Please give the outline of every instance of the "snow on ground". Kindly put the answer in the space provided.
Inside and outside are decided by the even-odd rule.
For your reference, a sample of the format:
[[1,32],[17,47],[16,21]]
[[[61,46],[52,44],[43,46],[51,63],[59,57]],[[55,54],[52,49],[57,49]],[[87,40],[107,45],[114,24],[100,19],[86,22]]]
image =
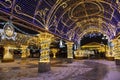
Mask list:
[[[74,77],[79,76],[77,75],[83,74],[85,73],[93,70],[93,67],[89,66],[84,63],[85,61],[90,62],[95,62],[107,65],[109,70],[109,73],[108,73],[106,78],[103,80],[108,80],[120,78],[118,77],[120,70],[120,68],[119,67],[115,65],[115,61],[99,60],[74,60],[73,63],[67,63],[67,61],[65,60],[55,59],[57,60],[51,60],[51,71],[43,73],[38,73],[38,59],[29,59],[25,61],[19,60],[15,60],[14,62],[8,63],[0,63],[0,80],[62,80],[62,79],[64,80],[71,76],[73,79],[71,80],[74,80]],[[113,75],[117,75],[117,77],[111,76],[111,74]],[[113,72],[114,74],[112,74]]]
[[37,61],[35,60],[29,62],[28,60],[25,64],[24,62],[24,64],[17,61],[16,61],[12,63],[1,63],[0,66],[0,80],[59,80],[72,75],[72,77],[73,77],[79,74],[82,74],[88,71],[92,70],[93,69],[86,66],[86,65],[81,62],[83,61],[76,61],[78,62],[74,61],[73,63],[69,63],[69,64],[65,62],[61,63],[59,63],[55,64],[54,60],[53,62],[54,62],[53,66],[51,63],[52,68],[51,66],[51,71],[43,73],[38,73]]

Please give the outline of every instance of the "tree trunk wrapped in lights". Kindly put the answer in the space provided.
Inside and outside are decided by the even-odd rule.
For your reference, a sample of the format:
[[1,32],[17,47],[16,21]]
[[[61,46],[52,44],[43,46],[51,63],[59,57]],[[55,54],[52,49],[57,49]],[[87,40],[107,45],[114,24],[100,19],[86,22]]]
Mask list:
[[72,63],[73,57],[73,48],[72,50],[73,46],[73,42],[69,42],[65,43],[67,44],[67,53],[68,63]]
[[50,70],[50,54],[49,56],[50,51],[50,48],[51,38],[54,36],[48,33],[40,33],[39,38],[41,47],[41,51],[40,55],[41,53],[39,62],[38,67],[38,72],[45,72]]

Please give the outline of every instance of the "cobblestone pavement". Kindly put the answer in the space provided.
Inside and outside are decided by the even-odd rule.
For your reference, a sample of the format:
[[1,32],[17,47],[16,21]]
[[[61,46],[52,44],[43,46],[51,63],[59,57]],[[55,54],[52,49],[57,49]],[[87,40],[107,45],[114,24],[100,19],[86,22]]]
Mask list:
[[74,62],[72,63],[67,63],[67,61],[63,59],[61,59],[51,60],[51,71],[43,73],[38,73],[38,59],[29,59],[25,61],[17,60],[14,61],[16,62],[6,63],[0,63],[0,80],[120,80],[120,67],[115,65],[115,63],[114,61],[98,60],[74,60]]

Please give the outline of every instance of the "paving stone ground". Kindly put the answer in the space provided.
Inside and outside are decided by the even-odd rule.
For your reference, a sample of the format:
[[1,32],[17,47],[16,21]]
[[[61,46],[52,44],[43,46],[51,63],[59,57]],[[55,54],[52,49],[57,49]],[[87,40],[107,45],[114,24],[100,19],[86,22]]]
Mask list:
[[0,80],[120,80],[120,66],[116,66],[114,61],[100,60],[74,60],[73,63],[67,63],[66,60],[62,59],[55,59],[51,60],[51,71],[43,73],[38,73],[38,59],[27,59],[26,61],[16,60],[14,62],[8,63],[0,63]]

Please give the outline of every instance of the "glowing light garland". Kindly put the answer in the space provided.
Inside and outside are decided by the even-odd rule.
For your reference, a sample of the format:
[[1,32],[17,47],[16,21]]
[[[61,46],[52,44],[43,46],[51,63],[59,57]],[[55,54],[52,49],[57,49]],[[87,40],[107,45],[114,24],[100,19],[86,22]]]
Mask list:
[[13,26],[12,21],[7,21],[9,22],[1,22],[0,24],[5,25],[5,24],[9,24],[14,28],[20,32],[26,35],[35,36],[38,34],[30,34],[23,31],[18,28],[14,25]]
[[[31,22],[34,25],[39,26],[44,29],[46,29],[53,33],[54,34],[58,35],[65,39],[67,39],[71,38],[71,41],[75,41],[79,40],[79,37],[86,28],[86,25],[91,24],[89,25],[95,24],[99,24],[103,27],[102,23],[103,22],[112,24],[116,26],[119,21],[120,21],[119,16],[120,16],[119,9],[119,0],[107,0],[109,1],[100,0],[96,1],[96,0],[89,1],[87,0],[83,1],[79,1],[75,0],[76,1],[70,0],[65,0],[67,1],[61,0],[28,0],[12,0],[14,1],[8,0],[1,0],[0,3],[0,11],[3,11],[10,14],[13,10],[12,15],[17,17],[21,19],[23,19],[23,21]],[[89,5],[84,8],[86,8],[86,12],[87,16],[83,14],[85,11],[79,7],[82,5],[80,4]],[[104,31],[106,31],[107,33],[111,33],[108,35],[112,35],[113,32],[110,31],[113,31],[109,28],[108,27],[109,31],[108,32],[105,28]],[[17,30],[27,35],[32,35],[34,34],[29,34],[17,28]],[[97,19],[101,18],[102,20],[102,22],[99,20]],[[93,12],[88,9],[92,8]],[[76,25],[76,23],[78,23],[81,25]],[[95,10],[98,10],[98,12],[95,12]],[[89,6],[92,4],[94,6]],[[119,33],[119,30],[115,30],[118,31]],[[81,13],[81,15],[78,14]],[[96,6],[95,8],[93,7]],[[86,7],[91,7],[89,8]],[[95,14],[97,13],[98,15]],[[77,18],[75,17],[78,16]],[[72,4],[69,4],[70,3]],[[13,5],[15,6],[12,6]]]

